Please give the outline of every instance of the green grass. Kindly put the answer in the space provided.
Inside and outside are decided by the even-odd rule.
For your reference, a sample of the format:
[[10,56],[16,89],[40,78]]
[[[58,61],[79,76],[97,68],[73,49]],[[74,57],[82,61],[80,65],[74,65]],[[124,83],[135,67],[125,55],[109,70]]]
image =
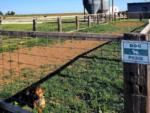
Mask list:
[[22,30],[27,31],[31,31],[32,29],[32,24],[4,24],[6,25],[1,25],[1,28],[4,30],[12,30],[21,31]]
[[[122,63],[119,63],[114,61],[104,60],[98,59],[98,57],[105,57],[106,59],[108,52],[109,54],[109,58],[113,58],[115,56],[110,54],[114,52],[114,50],[109,48],[112,48],[119,49],[116,43],[112,43],[114,44],[104,46],[102,56],[100,56],[101,52],[101,48],[87,55],[92,57],[92,59],[81,58],[81,59],[77,61],[59,74],[40,86],[46,88],[46,92],[45,96],[47,101],[47,106],[45,110],[44,108],[44,113],[52,112],[59,113],[67,113],[65,112],[74,113],[86,113],[97,112],[102,110],[106,113],[120,113],[123,109],[123,99],[121,96],[123,89],[123,82],[122,67]],[[108,51],[104,51],[104,49],[110,50]],[[116,57],[118,55],[117,51],[116,53]]]
[[[92,27],[84,30],[80,30],[79,32],[95,33],[108,34],[122,34],[126,32],[130,32],[136,28],[137,28],[147,23],[147,22],[146,20],[141,22],[138,20],[121,20],[123,21],[116,20],[118,21],[114,21],[109,23],[102,24],[95,26]],[[127,22],[136,23],[133,25],[131,25]],[[123,26],[120,24],[124,24]],[[138,30],[141,29],[140,27]],[[127,26],[128,25],[130,26]]]
[[[49,46],[54,44],[58,42],[59,41],[60,43],[60,40],[55,39],[39,38],[25,37],[19,38],[13,37],[9,38],[11,37],[3,37],[3,41],[1,46],[0,47],[0,53],[5,52],[11,52],[18,49],[23,48],[30,48],[36,46]],[[62,40],[61,40],[62,42],[64,41]]]

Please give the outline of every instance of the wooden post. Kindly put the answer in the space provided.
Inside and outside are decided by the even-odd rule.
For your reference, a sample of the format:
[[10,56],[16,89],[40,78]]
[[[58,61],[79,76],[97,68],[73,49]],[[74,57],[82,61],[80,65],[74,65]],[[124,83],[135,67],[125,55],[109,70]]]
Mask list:
[[[150,113],[150,65],[134,64],[129,63],[125,63],[123,64],[124,70],[124,104],[124,113]],[[148,40],[146,36],[147,35],[137,34],[125,34],[124,36],[124,40],[135,40],[144,41]]]
[[2,17],[0,15],[0,26],[2,23]]
[[101,21],[103,21],[103,14],[100,15]]
[[95,24],[97,24],[97,14],[95,14]]
[[114,21],[116,21],[116,13],[114,11]]
[[91,25],[91,20],[89,14],[88,16],[88,27],[92,26]]
[[77,15],[76,17],[76,30],[79,30],[79,25],[80,25],[79,21],[79,17]]
[[105,12],[105,22],[107,22],[107,14]]
[[123,14],[123,19],[125,19],[125,11]]
[[142,14],[140,12],[139,16],[139,20],[142,21]]
[[97,13],[96,16],[97,24],[99,24],[99,22],[98,19],[99,21],[98,15]]
[[84,23],[86,20],[86,9],[84,5]]
[[111,14],[109,14],[109,21],[111,21]]
[[94,24],[95,20],[94,14],[91,14],[92,20],[92,26]]
[[62,32],[62,21],[61,17],[59,17],[57,18],[58,26],[58,32]]
[[117,15],[120,21],[120,15],[121,17],[120,13],[119,11]]
[[36,19],[33,19],[33,29],[31,30],[36,31]]

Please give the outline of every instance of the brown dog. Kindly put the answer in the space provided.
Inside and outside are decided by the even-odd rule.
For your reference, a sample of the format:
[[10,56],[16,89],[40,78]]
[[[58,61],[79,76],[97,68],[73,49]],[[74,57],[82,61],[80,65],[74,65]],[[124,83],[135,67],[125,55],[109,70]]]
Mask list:
[[45,90],[40,87],[37,87],[35,90],[35,94],[37,98],[33,103],[35,109],[36,108],[38,111],[38,113],[42,113],[43,110],[46,106],[46,102],[44,96]]

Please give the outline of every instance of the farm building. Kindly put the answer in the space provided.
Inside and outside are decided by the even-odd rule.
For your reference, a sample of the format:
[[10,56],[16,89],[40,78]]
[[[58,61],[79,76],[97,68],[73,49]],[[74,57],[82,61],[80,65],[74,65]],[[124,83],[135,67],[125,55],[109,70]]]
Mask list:
[[147,18],[145,19],[150,18],[150,2],[142,2],[138,3],[128,3],[128,18]]

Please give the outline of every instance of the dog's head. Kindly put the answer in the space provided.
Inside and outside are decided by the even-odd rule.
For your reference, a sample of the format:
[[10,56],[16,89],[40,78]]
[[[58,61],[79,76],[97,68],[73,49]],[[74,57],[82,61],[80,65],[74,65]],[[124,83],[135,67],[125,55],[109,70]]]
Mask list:
[[44,95],[45,91],[46,90],[40,87],[37,87],[35,90],[35,94],[40,98]]

